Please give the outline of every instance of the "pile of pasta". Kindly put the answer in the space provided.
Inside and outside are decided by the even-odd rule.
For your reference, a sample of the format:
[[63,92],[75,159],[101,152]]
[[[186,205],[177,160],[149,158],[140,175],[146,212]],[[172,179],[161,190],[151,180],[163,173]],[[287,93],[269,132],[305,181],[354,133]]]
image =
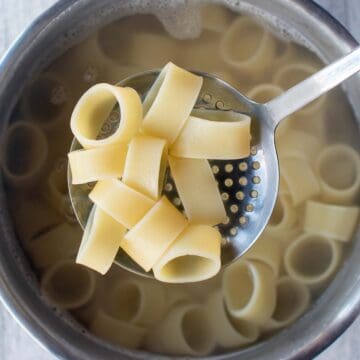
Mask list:
[[[68,153],[73,185],[97,181],[89,196],[94,205],[87,223],[76,261],[103,274],[108,271],[120,247],[147,272],[153,270],[155,278],[162,281],[179,283],[205,280],[216,275],[221,267],[221,234],[214,226],[225,220],[226,212],[217,184],[207,159],[240,159],[250,156],[250,117],[241,113],[231,112],[232,122],[221,121],[227,119],[228,115],[220,116],[226,111],[219,111],[219,121],[190,116],[201,89],[203,79],[169,62],[160,73],[147,94],[142,105],[139,95],[134,89],[102,84],[93,85],[80,99],[74,109],[71,119],[71,130],[83,149]],[[161,195],[166,168],[168,163],[185,210],[185,216],[166,197]],[[99,133],[109,115],[117,103],[122,118],[116,130],[109,137],[99,139]]]
[[[140,278],[113,265],[104,277],[87,267],[74,263],[83,233],[70,210],[66,175],[68,150],[73,137],[67,122],[79,97],[95,83],[119,80],[147,69],[159,68],[170,59],[182,67],[207,71],[227,81],[256,101],[264,103],[316,71],[323,64],[305,48],[279,39],[252,18],[236,14],[221,6],[211,5],[203,8],[202,34],[196,39],[179,41],[165,33],[156,19],[148,15],[137,15],[122,19],[105,27],[61,57],[28,86],[21,99],[21,111],[13,113],[11,124],[4,135],[4,143],[2,167],[7,186],[9,205],[17,234],[39,276],[41,292],[51,305],[68,311],[94,335],[121,347],[146,349],[153,352],[178,355],[202,356],[215,352],[219,354],[252,344],[275,331],[288,326],[303,314],[314,299],[318,298],[351,252],[352,240],[358,227],[360,176],[357,128],[349,105],[341,89],[335,89],[287,119],[277,131],[276,142],[280,163],[280,188],[274,212],[263,234],[249,253],[211,279],[191,284],[172,284]],[[247,39],[249,33],[252,46],[236,46],[236,39]],[[132,41],[122,41],[122,33]]]

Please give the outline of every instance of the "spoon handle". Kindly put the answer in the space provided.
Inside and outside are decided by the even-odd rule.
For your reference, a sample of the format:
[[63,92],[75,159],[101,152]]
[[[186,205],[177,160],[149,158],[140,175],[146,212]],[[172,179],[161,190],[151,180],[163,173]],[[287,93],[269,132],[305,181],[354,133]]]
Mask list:
[[360,70],[360,46],[355,49],[355,50],[319,71],[293,87],[274,99],[266,103],[265,106],[269,112],[274,122],[274,129],[280,121],[308,104],[345,80]]

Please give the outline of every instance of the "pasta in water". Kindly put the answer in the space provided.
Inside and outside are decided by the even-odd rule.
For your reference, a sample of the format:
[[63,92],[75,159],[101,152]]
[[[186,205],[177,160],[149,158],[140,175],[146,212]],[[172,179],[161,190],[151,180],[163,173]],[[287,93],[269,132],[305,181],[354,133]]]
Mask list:
[[166,309],[165,304],[165,293],[160,284],[153,281],[149,281],[136,279],[129,279],[118,283],[111,289],[104,308],[106,313],[119,320],[143,327],[148,327],[157,323],[163,318]]
[[343,242],[348,242],[351,238],[358,223],[359,213],[359,207],[353,206],[343,206],[326,204],[314,201],[307,201],[306,205],[304,223],[304,228],[306,232],[322,235]]
[[225,306],[222,291],[217,291],[211,294],[207,302],[207,313],[211,327],[213,333],[217,344],[225,348],[232,348],[242,346],[256,341],[260,334],[259,329],[254,323],[239,319],[230,318]]
[[306,285],[317,286],[323,285],[328,278],[333,275],[340,263],[342,255],[342,248],[340,243],[320,235],[312,234],[302,234],[286,249],[284,256],[284,263],[285,269],[290,277]]
[[[144,356],[210,356],[221,357],[225,352],[265,341],[278,330],[287,327],[303,314],[329,284],[350,249],[358,227],[359,197],[359,176],[358,129],[347,101],[340,88],[312,103],[287,119],[276,132],[276,145],[280,162],[280,187],[276,206],[264,233],[242,259],[220,272],[220,240],[225,247],[227,239],[220,236],[229,218],[223,218],[226,195],[232,196],[233,187],[228,187],[219,199],[219,190],[213,183],[224,174],[234,175],[238,165],[225,160],[248,156],[256,138],[256,123],[245,115],[230,111],[222,104],[211,110],[217,104],[200,91],[203,79],[173,65],[212,74],[228,82],[256,101],[265,103],[321,67],[320,61],[309,51],[294,43],[282,41],[257,20],[239,15],[215,3],[185,6],[160,21],[152,14],[128,16],[107,25],[62,55],[47,69],[27,84],[5,132],[1,160],[10,213],[14,224],[14,230],[28,255],[41,283],[40,290],[54,306],[70,310],[72,315],[94,335],[117,346],[141,350]],[[69,154],[70,173],[73,183],[91,191],[94,207],[81,242],[81,230],[70,210],[66,182],[66,155],[74,134],[78,141],[77,150]],[[164,66],[162,72],[145,96],[143,105],[135,92],[112,85],[125,78],[147,70]],[[158,278],[150,281],[111,265],[121,245]],[[69,128],[69,119],[74,108],[72,133]],[[250,163],[245,159],[239,163],[239,169]],[[240,218],[230,210],[235,222],[241,222]],[[235,198],[240,202],[244,194],[238,193]],[[101,277],[87,267],[105,275]]]
[[16,122],[8,128],[4,136],[3,150],[1,156],[1,164],[6,183],[15,188],[28,188],[34,186],[44,174],[48,153],[48,143],[44,134],[38,126],[32,123],[24,122]]
[[77,308],[87,303],[92,296],[95,289],[96,283],[95,274],[85,267],[75,264],[71,261],[67,260],[56,263],[51,267],[46,270],[41,280],[41,289],[52,302],[61,307],[67,309],[72,309]]
[[172,309],[166,316],[162,322],[149,333],[149,337],[147,341],[147,347],[152,350],[158,352],[163,352],[167,354],[180,354],[198,356],[204,356],[211,353],[215,346],[215,342],[211,331],[209,322],[206,311],[201,305],[193,304],[180,305]]
[[[270,318],[274,310],[276,301],[275,278],[271,268],[264,264],[259,262],[245,261],[238,261],[231,265],[225,270],[222,284],[225,302],[231,316],[235,318],[251,322],[260,325],[266,323]],[[238,284],[242,284],[241,288]]]
[[336,144],[323,149],[316,159],[315,168],[320,183],[322,199],[328,202],[339,204],[350,204],[355,200],[359,193],[360,187],[360,158],[358,153],[352,148],[343,144]]

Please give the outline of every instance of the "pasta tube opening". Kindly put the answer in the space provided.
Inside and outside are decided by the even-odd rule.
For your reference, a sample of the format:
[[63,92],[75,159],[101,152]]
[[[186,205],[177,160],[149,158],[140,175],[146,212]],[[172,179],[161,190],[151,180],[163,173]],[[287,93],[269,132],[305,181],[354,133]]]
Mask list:
[[316,286],[322,284],[332,276],[336,270],[340,262],[342,253],[340,244],[322,236],[313,234],[304,234],[297,238],[286,250],[284,256],[284,261],[285,269],[290,277],[304,284]]
[[49,268],[44,274],[41,283],[41,288],[44,294],[55,304],[64,309],[75,309],[87,303],[91,298],[94,292],[96,283],[95,274],[85,267],[76,264],[72,261],[62,261]]

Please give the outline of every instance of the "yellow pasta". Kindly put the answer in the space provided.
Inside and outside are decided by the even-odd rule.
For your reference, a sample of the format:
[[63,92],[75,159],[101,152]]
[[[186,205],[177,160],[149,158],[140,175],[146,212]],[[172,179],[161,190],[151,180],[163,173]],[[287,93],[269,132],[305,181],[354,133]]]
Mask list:
[[117,319],[110,316],[100,309],[99,309],[96,314],[89,328],[92,333],[97,336],[112,343],[131,349],[135,349],[141,346],[147,332],[145,328],[123,321]]
[[359,211],[359,207],[355,206],[343,206],[326,204],[314,201],[307,201],[306,205],[304,223],[304,230],[307,232],[322,235],[338,241],[346,242],[350,241],[353,234],[358,225]]
[[282,170],[282,175],[285,180],[287,185],[289,189],[291,200],[294,206],[298,206],[310,198],[317,196],[320,192],[320,188],[318,179],[315,175],[311,167],[309,162],[303,158],[295,156],[288,156],[282,158],[281,162]]
[[272,236],[276,236],[280,233],[288,229],[292,228],[295,223],[297,219],[297,215],[296,210],[292,204],[290,196],[292,192],[289,192],[289,195],[281,193],[280,192],[278,196],[271,216],[267,225],[267,229]]
[[276,286],[276,305],[274,311],[270,320],[263,325],[263,330],[268,331],[278,329],[286,326],[293,322],[309,307],[310,299],[310,291],[305,285],[287,276],[284,276],[278,280]]
[[236,70],[255,76],[261,75],[266,68],[268,67],[275,55],[275,41],[271,34],[249,17],[241,16],[236,19],[227,30],[222,39],[220,45],[220,52],[224,62],[231,66]]
[[166,286],[165,290],[166,292],[166,305],[167,309],[170,309],[175,306],[183,303],[187,303],[191,302],[191,296],[188,291],[182,287],[181,287],[177,284],[173,286]]
[[117,144],[86,150],[78,150],[68,153],[69,165],[71,170],[72,182],[74,185],[113,178],[120,178],[123,174],[127,150],[127,146],[124,144]]
[[127,186],[119,180],[113,179],[109,179],[107,180],[99,181],[89,195],[90,199],[100,208],[109,215],[113,217],[114,219],[127,228],[130,229],[151,209],[155,202],[148,197]]
[[162,197],[130,231],[125,236],[120,245],[126,253],[146,271],[149,271],[156,263],[164,253],[169,246],[173,243],[180,233],[184,230],[188,223],[184,216],[168,201],[166,197]]
[[282,260],[282,251],[280,242],[272,236],[273,234],[269,231],[267,227],[260,237],[256,241],[254,245],[248,251],[244,256],[244,260],[245,259],[262,262],[270,267],[274,273],[275,277],[278,277]]
[[250,153],[250,142],[251,138],[250,133],[250,117],[244,114],[231,111],[222,111],[212,115],[218,117],[219,121],[209,120],[211,116],[211,110],[203,113],[207,115],[207,119],[203,119],[198,117],[190,116],[179,136],[170,148],[170,154],[179,157],[205,159],[216,159],[223,160],[238,159],[248,157]]
[[284,264],[287,274],[292,278],[304,284],[313,286],[315,287],[323,285],[336,271],[340,263],[342,256],[342,249],[340,243],[317,234],[303,234],[291,243],[285,251],[284,258]]
[[165,139],[170,143],[174,142],[189,116],[194,106],[200,91],[203,81],[202,77],[194,75],[187,71],[182,69],[169,62],[162,70],[149,91],[143,103],[144,115],[144,119],[142,125],[142,131],[147,134]]
[[210,225],[215,225],[222,222],[226,217],[226,213],[217,184],[209,164],[207,160],[199,159],[187,159],[183,158],[169,157],[169,162],[171,173],[173,178],[179,195],[185,210],[187,217],[191,223],[205,224]]
[[125,184],[157,201],[160,196],[165,176],[167,161],[167,150],[166,141],[162,139],[144,135],[138,135],[131,140],[128,151],[125,164],[124,172],[122,180]]
[[213,31],[218,33],[222,33],[226,31],[234,18],[234,14],[230,10],[223,6],[216,4],[209,4],[202,6],[201,11],[202,29]]
[[207,225],[189,225],[177,238],[170,246],[153,268],[155,278],[163,282],[178,283],[196,282],[205,280],[214,276],[220,271],[221,265],[220,255],[221,245],[221,235],[219,231]]
[[84,265],[103,274],[107,272],[112,264],[119,249],[121,240],[127,229],[99,208],[94,206],[88,219],[76,260],[77,263]]
[[3,174],[8,185],[15,188],[28,188],[34,186],[44,174],[48,153],[48,142],[42,130],[36,125],[29,122],[20,121],[11,124],[4,134],[1,157],[1,163]]
[[149,327],[159,322],[164,316],[166,309],[166,295],[161,285],[154,281],[135,278],[124,279],[112,285],[112,286],[105,301],[104,308],[107,314],[119,320],[143,327]]
[[320,152],[322,147],[322,143],[319,139],[314,136],[299,130],[289,129],[287,128],[283,136],[277,137],[276,142],[276,146],[277,150],[280,160],[280,167],[282,158],[288,156],[292,156],[301,157],[312,163],[313,163],[315,158]]
[[[57,262],[65,259],[74,258],[79,248],[81,236],[81,228],[67,223],[62,223],[36,236],[29,241],[28,245],[28,249],[35,267],[43,269],[48,267]],[[32,216],[28,214],[27,216]]]
[[130,64],[132,64],[150,69],[154,69],[162,67],[169,61],[175,61],[177,57],[178,49],[177,43],[168,37],[161,34],[154,33],[138,32],[132,39],[128,50],[125,56]]
[[159,325],[152,329],[147,340],[147,348],[150,350],[167,354],[177,354],[197,356],[204,356],[210,354],[213,350],[215,346],[213,335],[210,329],[210,325],[208,320],[206,311],[201,305],[193,304],[184,304],[173,308]]
[[53,72],[46,72],[38,76],[35,81],[28,85],[24,92],[22,100],[22,107],[23,111],[30,120],[32,122],[39,126],[46,131],[57,131],[62,124],[65,117],[69,115],[71,104],[71,88],[64,82],[64,78]]
[[[139,96],[134,89],[128,88],[124,88],[103,83],[93,86],[84,93],[76,105],[72,114],[70,122],[71,129],[74,135],[81,145],[86,149],[119,143],[125,143],[130,141],[133,136],[137,133],[141,123],[142,117],[142,110],[141,101]],[[97,138],[104,123],[107,118],[116,104],[119,106],[121,115],[120,123],[114,133],[103,139]]]
[[217,344],[224,348],[233,348],[252,343],[259,337],[259,329],[255,324],[243,320],[235,319],[231,319],[225,307],[223,296],[220,290],[209,295],[206,305],[207,314],[214,337]]
[[25,199],[22,195],[16,195],[10,192],[9,197],[9,205],[14,217],[15,230],[20,239],[26,246],[36,237],[42,234],[47,230],[53,228],[61,223],[60,217],[42,199],[36,198]]
[[327,202],[338,204],[352,204],[358,195],[360,188],[360,157],[357,151],[348,145],[344,144],[336,144],[324,148],[316,159],[315,167],[316,173],[319,179],[321,190],[321,198]]
[[85,267],[76,264],[70,260],[69,260],[56,263],[51,267],[46,270],[42,277],[40,286],[43,294],[45,294],[51,301],[51,302],[64,309],[74,309],[84,305],[90,300],[94,292],[96,284],[96,279],[95,274]]
[[269,266],[262,263],[242,260],[234,263],[225,269],[222,286],[225,302],[230,315],[235,318],[252,322],[260,325],[266,323],[270,318],[274,310],[276,301],[275,276],[272,270]]

